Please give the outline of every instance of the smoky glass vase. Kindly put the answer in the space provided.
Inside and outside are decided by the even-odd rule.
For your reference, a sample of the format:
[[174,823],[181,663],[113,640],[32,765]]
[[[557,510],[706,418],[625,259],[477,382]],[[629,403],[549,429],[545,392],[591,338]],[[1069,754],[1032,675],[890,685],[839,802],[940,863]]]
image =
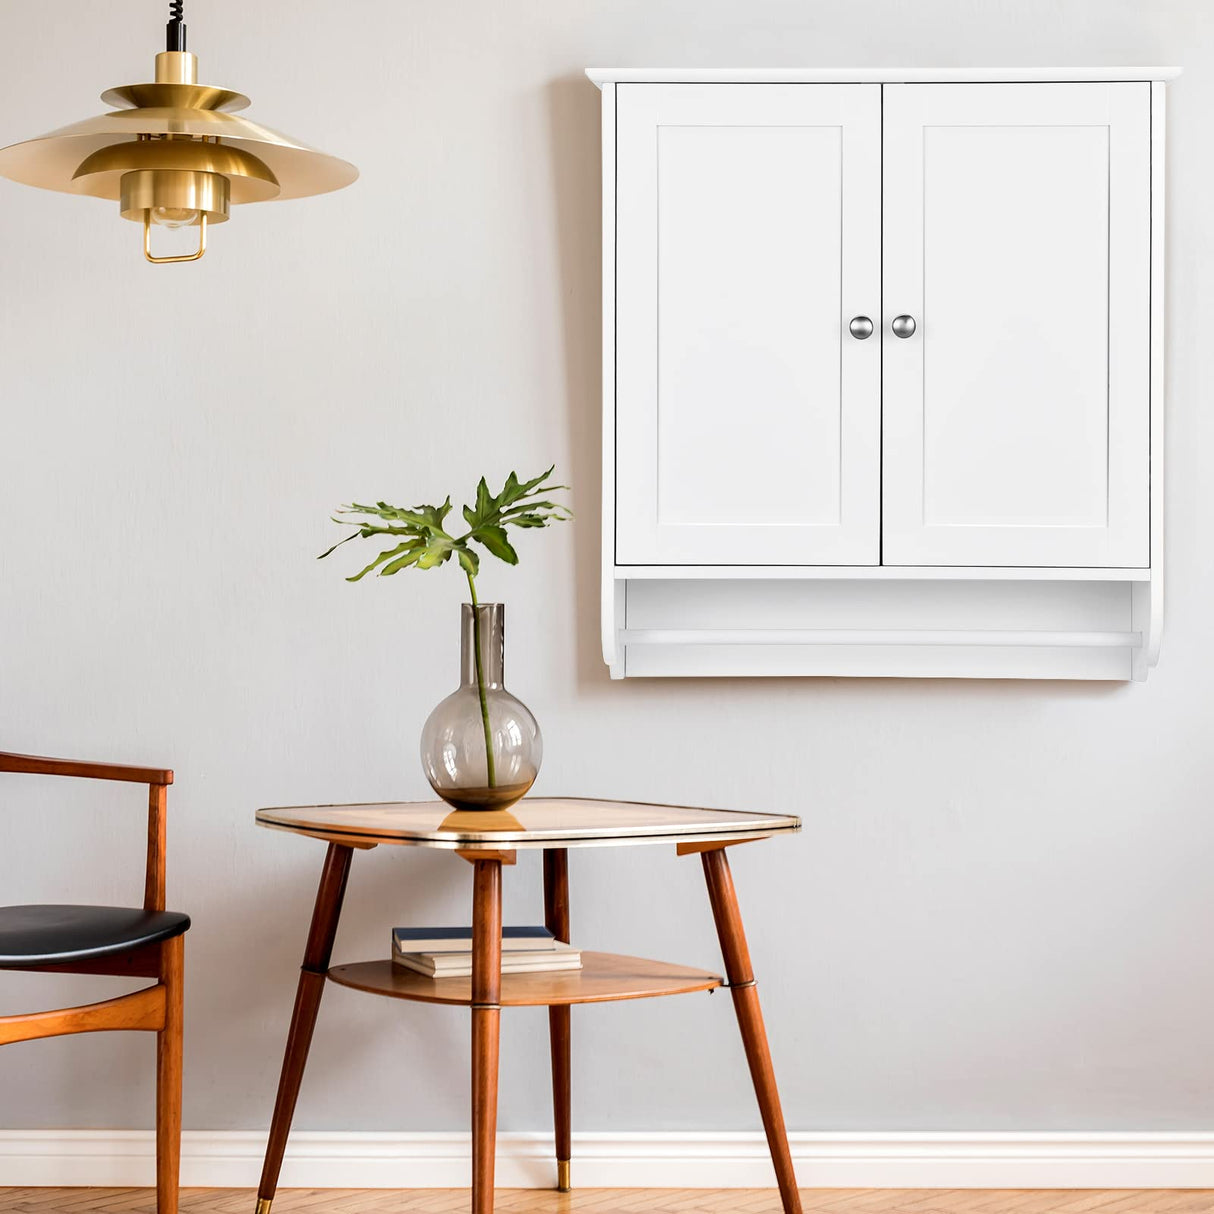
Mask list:
[[463,604],[461,619],[461,670],[459,687],[434,708],[424,726],[421,739],[421,757],[426,776],[436,794],[458,810],[504,809],[524,797],[537,776],[542,756],[542,740],[539,726],[528,708],[504,687],[504,604]]

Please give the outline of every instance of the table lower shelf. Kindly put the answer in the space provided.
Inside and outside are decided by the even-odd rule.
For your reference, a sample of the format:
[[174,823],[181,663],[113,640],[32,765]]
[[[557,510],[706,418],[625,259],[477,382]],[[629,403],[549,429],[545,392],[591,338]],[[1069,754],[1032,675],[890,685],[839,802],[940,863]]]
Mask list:
[[[502,974],[500,1002],[502,1006],[565,1005],[655,997],[716,989],[723,984],[722,976],[707,971],[628,956],[596,952],[582,952],[583,968],[577,971]],[[471,1006],[471,978],[462,977],[431,978],[385,960],[333,966],[327,976],[336,983],[373,994],[409,1000],[463,1006]]]

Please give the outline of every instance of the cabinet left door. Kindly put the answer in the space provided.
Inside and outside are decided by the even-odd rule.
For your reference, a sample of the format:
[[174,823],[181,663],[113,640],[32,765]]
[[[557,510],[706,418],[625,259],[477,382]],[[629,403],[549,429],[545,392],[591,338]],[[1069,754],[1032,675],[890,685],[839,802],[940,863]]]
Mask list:
[[[881,93],[879,85],[629,83],[616,87],[615,558],[617,565],[874,565],[880,554]],[[866,318],[879,332],[863,336]]]

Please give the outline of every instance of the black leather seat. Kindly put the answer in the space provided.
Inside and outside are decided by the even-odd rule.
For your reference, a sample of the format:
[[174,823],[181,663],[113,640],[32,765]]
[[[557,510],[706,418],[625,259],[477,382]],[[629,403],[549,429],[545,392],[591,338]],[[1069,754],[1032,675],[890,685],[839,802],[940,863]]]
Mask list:
[[103,906],[69,905],[22,905],[0,907],[0,968],[26,968],[91,960],[162,942],[185,932],[190,926],[189,916],[183,913]]

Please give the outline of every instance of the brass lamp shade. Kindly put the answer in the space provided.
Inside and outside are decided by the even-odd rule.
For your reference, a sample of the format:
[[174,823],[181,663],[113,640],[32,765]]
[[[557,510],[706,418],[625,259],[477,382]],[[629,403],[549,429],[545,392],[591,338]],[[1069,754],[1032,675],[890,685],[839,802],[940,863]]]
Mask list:
[[[141,134],[208,137],[252,154],[268,167],[280,184],[279,199],[305,197],[344,188],[359,177],[354,165],[318,151],[238,115],[227,112],[183,107],[150,107],[116,111],[77,122],[38,137],[0,149],[0,176],[41,188],[86,195],[94,193],[87,183],[75,177],[76,170],[88,156],[120,140],[136,141]],[[118,198],[116,193],[95,196]]]
[[[122,216],[145,223],[145,253],[149,260],[195,260],[205,251],[205,224],[226,221],[230,205],[310,196],[343,188],[357,179],[358,170],[346,161],[325,154],[233,112],[248,105],[248,98],[237,92],[196,84],[196,56],[181,49],[156,55],[156,82],[117,87],[102,94],[102,100],[125,108],[80,121],[38,137],[0,149],[0,176],[41,188],[120,201]],[[200,251],[188,258],[152,257],[148,229],[157,222],[193,224],[201,229]]]

